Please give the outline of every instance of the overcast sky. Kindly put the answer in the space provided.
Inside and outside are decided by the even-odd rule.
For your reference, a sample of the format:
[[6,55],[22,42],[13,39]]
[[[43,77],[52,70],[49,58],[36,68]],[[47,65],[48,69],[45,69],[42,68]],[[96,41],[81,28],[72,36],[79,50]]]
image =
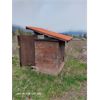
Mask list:
[[85,0],[13,0],[13,24],[22,26],[24,27],[29,25],[30,26],[35,26],[40,27],[54,31],[58,32],[71,31],[75,31],[79,30],[86,31],[87,25],[86,21],[87,13],[87,1]]

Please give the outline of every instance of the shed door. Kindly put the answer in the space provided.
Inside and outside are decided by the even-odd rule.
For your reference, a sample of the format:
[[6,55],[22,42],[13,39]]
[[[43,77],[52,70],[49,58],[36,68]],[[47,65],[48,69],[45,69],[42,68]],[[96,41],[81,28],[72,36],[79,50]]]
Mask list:
[[34,36],[29,36],[21,35],[23,36],[18,36],[18,40],[19,46],[20,47],[19,50],[20,61],[20,65],[23,66],[24,65],[25,66],[30,65],[34,66],[35,64],[35,55],[34,42]]

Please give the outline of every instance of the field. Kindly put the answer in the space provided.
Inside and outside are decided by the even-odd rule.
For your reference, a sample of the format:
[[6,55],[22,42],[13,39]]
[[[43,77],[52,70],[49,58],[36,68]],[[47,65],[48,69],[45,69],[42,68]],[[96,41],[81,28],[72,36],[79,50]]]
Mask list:
[[86,49],[86,40],[73,40],[73,41],[68,43],[66,46],[65,53],[66,53],[65,64],[63,69],[59,75],[57,76],[52,76],[40,73],[35,71],[28,67],[20,67],[19,64],[19,58],[17,54],[13,56],[13,60],[12,58],[13,64],[13,100],[86,100],[86,94],[87,88],[86,90],[87,84],[86,85],[87,78],[87,74]]

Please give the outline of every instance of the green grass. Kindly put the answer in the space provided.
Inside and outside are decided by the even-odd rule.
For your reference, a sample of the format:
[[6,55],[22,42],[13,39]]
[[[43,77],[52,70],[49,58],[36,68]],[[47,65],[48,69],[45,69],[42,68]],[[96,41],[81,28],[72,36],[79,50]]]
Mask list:
[[[67,92],[71,91],[71,89],[74,89],[77,93],[80,92],[81,89],[83,85],[82,84],[87,81],[86,70],[86,64],[80,63],[78,60],[71,57],[67,59],[67,62],[65,62],[65,65],[63,69],[59,75],[57,76],[52,76],[48,75],[33,71],[30,67],[20,67],[19,65],[19,61],[17,57],[14,57],[13,60],[13,100],[26,100],[29,96],[33,99],[31,100],[54,100],[51,98],[61,97]],[[86,97],[83,97],[78,95],[77,100],[85,100]],[[76,100],[77,99],[70,99],[72,100]]]

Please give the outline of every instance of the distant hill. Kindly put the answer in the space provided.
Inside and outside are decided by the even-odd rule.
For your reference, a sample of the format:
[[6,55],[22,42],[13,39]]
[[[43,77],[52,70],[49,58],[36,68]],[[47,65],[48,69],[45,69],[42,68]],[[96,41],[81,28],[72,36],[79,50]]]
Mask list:
[[22,28],[16,25],[12,25],[12,32],[16,32],[14,31],[19,30]]
[[30,30],[28,30],[20,26],[16,25],[12,25],[12,32],[16,32],[16,30],[20,30],[24,32],[33,32]]
[[72,35],[77,36],[81,35],[84,36],[82,35],[87,34],[87,32],[81,31],[70,31],[66,32],[62,32],[62,34],[68,35]]

